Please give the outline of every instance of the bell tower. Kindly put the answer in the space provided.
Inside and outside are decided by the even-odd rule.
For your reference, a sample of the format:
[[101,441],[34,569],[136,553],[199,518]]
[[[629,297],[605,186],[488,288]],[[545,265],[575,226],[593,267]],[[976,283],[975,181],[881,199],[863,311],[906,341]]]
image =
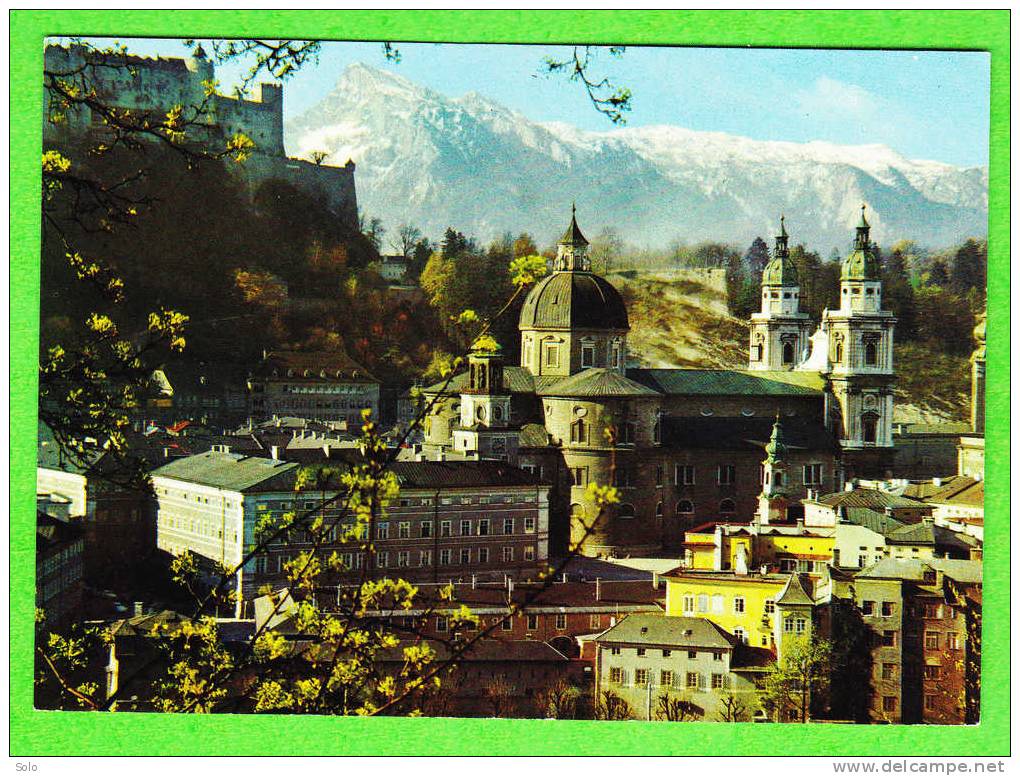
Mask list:
[[766,456],[762,465],[762,490],[758,498],[758,510],[755,516],[755,522],[761,525],[767,525],[774,522],[781,522],[786,519],[787,497],[787,468],[785,460],[787,449],[784,439],[780,418],[777,413],[770,440],[765,447]]
[[826,422],[839,439],[848,476],[886,477],[894,452],[892,437],[894,368],[893,363],[893,333],[896,320],[891,312],[882,309],[881,269],[870,239],[870,227],[862,204],[853,250],[844,261],[841,268],[840,307],[836,311],[825,310],[821,324],[827,335],[829,350],[829,383],[826,395]]
[[789,255],[789,237],[785,228],[785,216],[780,217],[780,233],[776,236],[773,258],[763,272],[761,286],[761,311],[751,315],[749,359],[749,370],[793,370],[802,360],[809,343],[810,329],[810,319],[806,313],[799,311],[799,297],[800,289],[796,269]]
[[504,382],[504,365],[502,349],[492,337],[485,335],[476,340],[468,357],[468,385],[460,395],[460,418],[452,433],[454,451],[467,455],[506,460],[516,464],[518,445],[517,427],[511,424],[511,395]]

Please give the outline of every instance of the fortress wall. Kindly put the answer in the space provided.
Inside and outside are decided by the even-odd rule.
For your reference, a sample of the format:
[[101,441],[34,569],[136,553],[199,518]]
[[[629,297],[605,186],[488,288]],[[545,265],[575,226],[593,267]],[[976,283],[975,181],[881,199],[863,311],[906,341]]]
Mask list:
[[240,100],[220,95],[215,95],[214,106],[214,118],[227,138],[238,132],[243,132],[255,142],[257,150],[266,154],[284,156],[282,102],[282,88],[273,84],[261,84],[261,101]]
[[354,172],[356,167],[352,164],[342,167],[319,165],[303,160],[257,153],[248,158],[243,164],[231,166],[252,196],[263,182],[270,179],[281,180],[324,200],[338,213],[345,224],[351,228],[357,228],[358,218]]

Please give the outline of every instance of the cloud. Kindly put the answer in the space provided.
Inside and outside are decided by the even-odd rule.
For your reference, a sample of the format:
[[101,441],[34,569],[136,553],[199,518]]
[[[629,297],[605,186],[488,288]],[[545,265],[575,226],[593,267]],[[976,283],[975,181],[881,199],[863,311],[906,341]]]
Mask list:
[[860,86],[843,82],[826,76],[820,76],[809,89],[800,90],[794,95],[796,103],[802,113],[830,119],[851,119],[859,121],[866,121],[876,118],[883,110],[882,100],[875,94]]

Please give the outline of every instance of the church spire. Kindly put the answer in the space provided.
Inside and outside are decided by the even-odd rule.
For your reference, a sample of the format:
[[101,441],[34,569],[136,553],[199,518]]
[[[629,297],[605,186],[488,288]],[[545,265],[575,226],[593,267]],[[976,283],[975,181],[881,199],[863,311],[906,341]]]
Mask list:
[[590,266],[587,255],[588,241],[584,236],[577,223],[576,214],[576,204],[572,202],[572,214],[570,224],[560,240],[558,246],[556,267],[557,271],[590,271]]
[[866,206],[863,202],[861,208],[861,218],[856,228],[855,250],[867,250],[870,244],[870,226],[865,216]]
[[559,241],[559,245],[582,245],[586,246],[590,243],[584,236],[577,223],[576,216],[576,203],[572,203],[572,215],[570,225]]
[[782,214],[780,220],[780,232],[775,238],[775,254],[776,258],[789,258],[789,236],[785,227],[785,214]]

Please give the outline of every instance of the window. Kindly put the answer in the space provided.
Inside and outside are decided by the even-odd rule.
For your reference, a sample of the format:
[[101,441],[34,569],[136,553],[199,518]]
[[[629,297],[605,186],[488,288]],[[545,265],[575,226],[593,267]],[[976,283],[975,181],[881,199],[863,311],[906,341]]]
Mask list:
[[389,535],[389,524],[386,522],[379,522],[376,527],[376,539],[388,539]]
[[672,687],[673,683],[673,672],[669,670],[660,670],[660,681],[659,683],[660,687]]
[[688,650],[687,655],[689,660],[696,660],[698,656],[698,654],[697,650]]
[[742,643],[747,644],[748,642],[747,636],[745,630],[740,627],[736,627],[733,632],[735,637]]
[[941,673],[941,666],[937,665],[925,665],[923,671],[923,676],[925,680],[936,680],[940,679]]
[[504,562],[512,562],[514,553],[512,547],[504,547],[502,553],[502,557]]
[[893,602],[887,601],[883,601],[881,604],[881,611],[883,617],[892,617],[894,612],[894,606]]
[[957,633],[953,632],[948,632],[950,633],[946,633],[946,649],[951,650],[955,650],[959,649],[959,638]]
[[439,565],[450,565],[451,551],[450,549],[442,549],[439,553]]
[[774,599],[767,599],[764,603],[764,612],[766,615],[770,615],[774,614],[775,610],[775,603]]
[[861,610],[863,616],[873,616],[875,608],[875,601],[866,600],[862,602]]
[[712,613],[723,613],[724,609],[724,596],[720,594],[714,594],[712,597]]
[[664,509],[663,502],[659,501],[656,505],[655,510],[655,518],[662,518],[664,515]]
[[388,552],[378,552],[376,557],[377,561],[376,565],[378,569],[379,568],[386,568],[388,565]]
[[783,364],[793,364],[794,360],[794,349],[793,344],[789,342],[784,342],[782,350],[782,358]]
[[423,550],[420,552],[419,565],[421,567],[426,567],[432,565],[432,550]]
[[709,598],[707,594],[699,594],[697,597],[698,606],[697,611],[700,613],[704,613],[708,612],[708,600]]
[[613,684],[623,684],[623,669],[619,667],[611,667],[610,670],[610,682]]
[[567,625],[567,619],[566,614],[560,613],[555,616],[555,628],[558,630],[562,630],[566,629]]
[[478,523],[478,536],[487,536],[489,533],[489,519],[481,519]]
[[510,617],[504,617],[501,621],[501,630],[506,631],[512,631],[512,621]]
[[524,547],[523,553],[523,557],[525,561],[533,561],[535,558],[535,548],[532,544]]
[[636,653],[637,657],[645,657],[646,655],[646,648],[640,647],[636,649]]
[[745,599],[742,597],[734,597],[734,613],[741,614],[745,613]]
[[621,362],[622,360],[621,347],[620,343],[614,341],[611,346],[610,367],[613,368],[618,368],[622,366]]
[[723,660],[723,653],[721,652],[713,652],[713,661],[720,662]]
[[803,469],[804,485],[818,485],[822,484],[823,478],[823,473],[822,464],[818,463],[804,465]]
[[882,663],[881,670],[881,679],[888,680],[895,679],[895,672],[896,664],[892,663]]
[[942,604],[924,604],[923,615],[925,619],[942,619]]
[[460,565],[466,565],[470,564],[470,548],[462,548],[460,551]]
[[460,523],[460,536],[468,536],[472,535],[471,526],[470,520],[462,520]]
[[882,699],[882,710],[885,712],[895,712],[897,709],[897,696],[884,696]]
[[615,487],[630,487],[632,484],[632,475],[630,470],[625,468],[617,468],[614,472],[614,481],[613,483]]
[[876,366],[878,361],[877,354],[877,343],[870,341],[865,344],[865,364],[869,366]]
[[875,443],[877,440],[877,432],[878,416],[872,413],[868,413],[861,416],[862,440],[866,443]]
[[699,674],[696,672],[687,672],[685,686],[689,690],[697,690],[699,685]]
[[537,614],[530,613],[526,615],[526,627],[528,631],[536,630],[538,627],[538,618]]
[[924,709],[927,711],[933,711],[937,709],[937,695],[928,694],[924,696]]
[[683,499],[678,502],[676,510],[679,515],[689,515],[694,513],[694,506],[692,501],[688,499]]
[[656,466],[655,483],[656,487],[662,487],[664,478],[664,467],[660,464]]
[[505,518],[503,525],[503,535],[512,535],[514,532],[514,518]]
[[400,522],[398,525],[398,537],[402,539],[410,538],[410,522]]
[[601,618],[599,614],[591,614],[589,618],[589,627],[593,628],[597,628],[601,627]]
[[892,630],[885,630],[881,636],[881,646],[893,647],[896,646],[896,631]]
[[420,532],[421,538],[430,538],[432,535],[432,522],[427,520],[421,522],[420,527]]
[[807,623],[805,618],[797,616],[789,617],[784,620],[784,633],[790,633],[801,634],[805,632]]
[[595,347],[593,343],[582,343],[581,348],[581,364],[582,368],[589,368],[594,366],[595,360]]
[[588,436],[587,423],[582,419],[578,419],[571,424],[571,443],[582,444],[587,443]]
[[683,596],[683,609],[684,613],[693,613],[695,610],[695,598],[693,594],[688,594]]
[[667,649],[663,649],[662,652],[662,656],[663,658],[667,658],[671,657],[672,651],[673,650]]
[[635,669],[635,686],[646,686],[648,683],[648,669]]
[[436,625],[435,630],[438,632],[448,632],[448,618],[444,615],[437,615],[436,620]]
[[489,548],[485,547],[478,548],[478,564],[487,564],[489,560]]
[[711,686],[713,690],[723,689],[724,685],[724,675],[719,673],[713,673],[711,676]]
[[720,512],[726,514],[735,512],[735,502],[731,499],[723,499],[720,503]]
[[620,431],[620,442],[624,444],[632,444],[635,442],[636,434],[636,427],[634,423],[629,421],[622,424]]
[[524,517],[524,533],[534,533],[536,529],[536,519],[533,517]]
[[735,480],[735,466],[727,464],[725,465],[719,465],[717,471],[717,478],[718,484],[725,485],[732,485]]
[[939,633],[936,631],[926,631],[924,635],[924,641],[925,649],[930,650],[935,650],[939,649]]
[[443,520],[445,521],[441,521],[440,528],[440,537],[450,537],[452,534],[452,522],[448,520]]
[[555,344],[546,343],[544,348],[545,362],[546,366],[551,367],[559,367],[559,346]]
[[617,517],[627,519],[634,518],[636,514],[635,508],[632,504],[626,503],[620,505],[617,509]]
[[398,567],[407,567],[409,564],[409,551],[400,551],[397,555],[397,563]]
[[692,465],[683,465],[677,464],[675,467],[675,485],[691,485],[695,484],[695,467]]
[[622,651],[620,647],[612,647],[610,650],[610,654],[615,656],[619,656],[620,655]]
[[583,486],[586,484],[587,476],[587,467],[575,467],[571,469],[572,480],[574,486]]

